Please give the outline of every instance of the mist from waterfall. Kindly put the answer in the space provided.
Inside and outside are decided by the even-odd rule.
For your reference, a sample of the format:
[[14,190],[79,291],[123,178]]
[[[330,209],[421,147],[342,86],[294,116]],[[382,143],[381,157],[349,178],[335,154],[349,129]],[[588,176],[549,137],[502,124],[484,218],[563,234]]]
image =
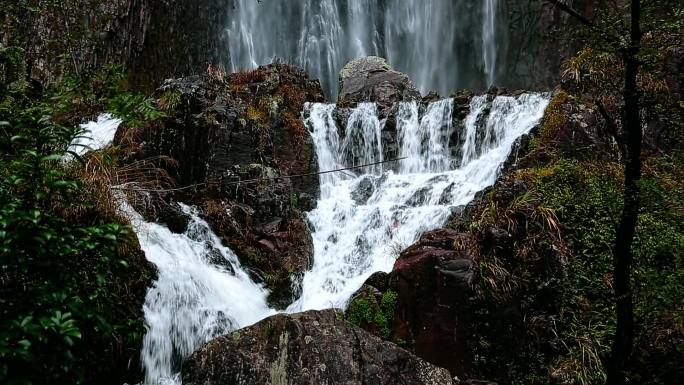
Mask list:
[[351,59],[371,55],[386,57],[392,66],[408,74],[423,93],[433,90],[446,94],[459,88],[484,89],[497,82],[497,67],[500,63],[498,51],[504,47],[502,34],[497,33],[502,19],[498,0],[470,1],[466,0],[266,0],[259,2],[252,0],[234,0],[234,5],[230,12],[230,21],[226,31],[232,71],[248,69],[280,59],[305,67],[313,77],[320,80],[329,97],[334,97],[337,91],[339,70]]

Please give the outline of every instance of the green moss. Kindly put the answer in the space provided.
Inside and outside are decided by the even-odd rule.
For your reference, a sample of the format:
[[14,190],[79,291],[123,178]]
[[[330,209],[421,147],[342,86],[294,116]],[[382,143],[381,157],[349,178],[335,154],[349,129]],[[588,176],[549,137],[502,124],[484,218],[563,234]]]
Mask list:
[[373,296],[369,298],[363,297],[353,300],[347,311],[347,317],[348,321],[355,325],[377,330],[380,336],[386,339],[390,338],[392,331],[391,329],[398,296],[396,292],[389,290],[383,294],[379,305]]
[[551,142],[554,137],[567,122],[568,120],[568,115],[563,108],[569,99],[569,95],[561,90],[554,95],[547,108],[541,125],[538,133],[532,140],[529,147],[533,150],[540,148]]
[[180,104],[181,100],[181,95],[180,91],[176,90],[167,90],[159,97],[158,104],[160,109],[168,114],[172,114]]

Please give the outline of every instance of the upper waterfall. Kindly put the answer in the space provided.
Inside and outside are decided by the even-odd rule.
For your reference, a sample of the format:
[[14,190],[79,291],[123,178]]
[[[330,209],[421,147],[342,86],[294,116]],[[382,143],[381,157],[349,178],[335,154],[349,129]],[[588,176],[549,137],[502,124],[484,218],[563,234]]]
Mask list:
[[397,69],[410,75],[423,93],[434,90],[444,94],[459,88],[482,89],[497,82],[498,51],[503,48],[505,36],[497,32],[502,21],[499,0],[486,0],[483,7],[467,0],[319,0],[271,0],[258,2],[253,0],[236,0],[230,15],[231,20],[226,30],[232,70],[235,71],[269,63],[275,59],[283,59],[306,68],[314,78],[319,78],[329,96],[335,96],[338,86],[338,72],[349,59],[373,55],[385,57]]

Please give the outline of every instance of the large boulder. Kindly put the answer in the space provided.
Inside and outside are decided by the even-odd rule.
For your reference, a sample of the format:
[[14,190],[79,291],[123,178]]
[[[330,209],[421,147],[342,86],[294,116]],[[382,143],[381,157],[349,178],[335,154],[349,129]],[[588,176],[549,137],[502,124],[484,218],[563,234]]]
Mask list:
[[393,69],[384,58],[370,56],[353,60],[344,66],[340,73],[340,89],[338,97],[338,105],[345,107],[351,107],[361,102],[376,102],[381,112],[387,112],[396,102],[420,99],[420,93],[407,75]]
[[466,305],[472,293],[471,289],[477,273],[477,260],[464,248],[454,249],[455,244],[467,245],[470,240],[454,230],[443,229],[426,233],[418,242],[401,253],[389,275],[379,274],[371,277],[351,301],[347,313],[350,320],[366,329],[405,346],[427,361],[450,370],[452,374],[462,378],[467,371],[471,358],[467,344],[469,312]]
[[[216,69],[213,73],[166,81],[156,94],[159,106],[168,115],[151,127],[146,127],[136,141],[142,148],[136,149],[144,156],[171,156],[179,165],[171,172],[180,184],[208,183],[218,190],[231,190],[234,186],[235,173],[231,172],[232,167],[259,164],[271,167],[281,174],[305,174],[317,171],[313,144],[299,116],[306,102],[319,102],[323,100],[323,93],[318,80],[311,80],[303,69],[283,64],[274,64],[261,67],[253,71],[227,75]],[[318,178],[314,177],[292,179],[296,192],[316,193],[318,189]]]
[[382,126],[381,139],[384,159],[395,159],[398,154],[398,146],[396,120],[398,102],[407,101],[421,102],[421,94],[413,84],[409,76],[393,69],[384,58],[370,56],[353,60],[346,64],[339,74],[340,84],[335,117],[342,137],[346,135],[347,124],[352,113],[352,108],[363,102],[372,102],[376,104],[377,114]]
[[387,385],[401,384],[410,385],[448,385],[453,383],[448,371],[429,364],[395,345],[384,341],[344,321],[342,314],[335,310],[309,312],[291,315],[282,314],[271,317],[255,325],[214,340],[192,355],[183,366],[183,383],[188,385],[257,384],[286,385],[323,384],[359,385],[364,384]]

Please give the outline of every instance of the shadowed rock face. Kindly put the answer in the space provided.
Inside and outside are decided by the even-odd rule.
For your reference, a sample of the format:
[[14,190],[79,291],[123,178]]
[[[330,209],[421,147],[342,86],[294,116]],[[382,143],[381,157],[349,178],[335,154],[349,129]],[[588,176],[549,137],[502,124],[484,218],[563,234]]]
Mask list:
[[[164,166],[180,187],[195,186],[168,194],[164,199],[198,206],[213,229],[236,254],[257,280],[265,283],[271,291],[269,302],[277,308],[285,308],[297,295],[292,283],[311,266],[313,251],[312,239],[303,214],[319,190],[315,154],[311,139],[299,116],[305,102],[322,102],[323,96],[319,81],[309,79],[304,71],[296,67],[275,63],[249,72],[225,74],[218,70],[212,74],[169,80],[156,92],[157,103],[167,116],[140,128],[123,128],[117,135],[117,144],[126,147],[131,161],[161,157],[172,158]],[[184,232],[184,222],[172,208],[164,205],[155,212],[147,214],[148,218],[164,223],[175,231]],[[283,175],[313,174],[307,177],[280,179]]]
[[171,1],[137,0],[82,1],[66,0],[55,2],[40,1],[30,4],[39,11],[31,11],[21,0],[7,0],[2,2],[16,18],[5,17],[4,10],[0,11],[0,17],[6,25],[0,32],[0,43],[6,46],[17,45],[26,51],[26,76],[48,87],[67,73],[78,74],[110,64],[120,65],[130,72],[132,85],[151,92],[166,78],[184,76],[203,72],[207,67],[207,63],[227,63],[229,59],[227,48],[222,38],[222,34],[232,7],[232,0],[175,0]]
[[382,340],[344,321],[342,314],[334,309],[318,312],[314,311],[292,315],[276,315],[255,325],[211,341],[187,360],[183,368],[183,383],[187,385],[260,384],[284,385],[299,384],[392,385],[396,384],[415,385],[448,385],[453,383],[449,372],[425,362],[393,344]]

